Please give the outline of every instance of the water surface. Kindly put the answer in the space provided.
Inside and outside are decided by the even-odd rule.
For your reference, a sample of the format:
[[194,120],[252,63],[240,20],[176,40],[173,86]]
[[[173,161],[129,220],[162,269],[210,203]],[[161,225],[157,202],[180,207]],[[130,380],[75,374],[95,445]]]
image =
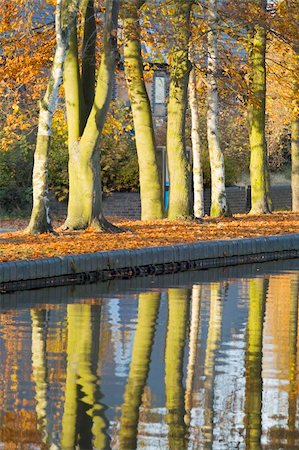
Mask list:
[[0,449],[135,449],[252,449],[299,448],[298,379],[298,317],[299,261],[292,262],[249,266],[227,270],[215,270],[176,276],[149,278],[125,284],[83,286],[35,291],[2,296],[0,306]]

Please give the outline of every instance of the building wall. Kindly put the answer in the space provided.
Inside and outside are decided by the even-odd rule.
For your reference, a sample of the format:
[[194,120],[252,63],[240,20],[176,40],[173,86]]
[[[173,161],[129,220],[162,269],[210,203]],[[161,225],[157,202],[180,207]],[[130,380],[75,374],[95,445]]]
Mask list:
[[[105,194],[103,200],[103,210],[105,215],[135,220],[139,220],[141,215],[141,206],[139,193],[125,192],[114,192],[109,194]],[[250,205],[248,201],[251,193],[244,187],[227,187],[227,196],[230,207],[233,214],[248,212]],[[271,188],[271,193],[274,211],[284,211],[291,210],[291,185],[276,185]],[[67,207],[66,203],[60,203],[54,200],[54,196],[51,196],[51,206],[56,215],[65,216]],[[209,215],[210,203],[210,190],[206,189],[204,194],[205,208],[205,214]]]
[[[128,192],[118,193],[115,192],[105,196],[103,203],[104,213],[108,216],[114,216],[131,219],[138,220],[140,219],[141,212],[140,197],[139,193],[126,193]],[[230,207],[233,214],[248,212],[250,206],[248,202],[248,197],[250,194],[245,187],[227,187],[227,196]],[[271,193],[274,211],[280,211],[291,210],[291,186],[287,185],[278,185],[271,188]],[[206,188],[204,197],[205,199],[205,212],[208,216],[210,207],[210,190]]]

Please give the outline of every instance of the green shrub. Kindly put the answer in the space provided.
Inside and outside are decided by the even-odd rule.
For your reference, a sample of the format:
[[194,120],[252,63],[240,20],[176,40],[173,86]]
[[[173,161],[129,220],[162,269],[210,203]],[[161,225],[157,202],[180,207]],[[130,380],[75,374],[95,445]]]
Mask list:
[[7,149],[0,151],[0,210],[10,213],[16,210],[20,210],[29,211],[32,203],[32,178],[33,156],[33,146],[23,137],[20,141]]
[[[243,166],[236,157],[229,157],[228,155],[224,155],[225,169],[225,178],[226,186],[232,186],[237,183],[240,178],[242,174]],[[209,188],[211,185],[211,176],[210,163],[208,154],[207,150],[203,152],[202,164],[203,168],[204,186]]]
[[63,201],[67,199],[68,195],[68,158],[67,135],[67,131],[66,124],[54,120],[49,154],[49,168],[48,176],[49,190],[53,192],[58,201]]
[[[121,134],[116,141],[111,134],[105,134],[102,138],[100,143],[101,151],[101,168],[102,186],[104,192],[119,191],[137,191],[139,187],[139,180],[138,163],[135,142],[128,134]],[[53,123],[53,132],[49,156],[49,187],[59,201],[67,200],[68,195],[68,160],[67,137],[67,130],[65,125],[61,119]]]
[[139,187],[139,175],[138,162],[135,141],[129,136],[124,135],[120,137],[118,141],[115,141],[112,136],[105,136],[101,142],[101,172],[103,188],[104,192],[117,191],[137,191]]

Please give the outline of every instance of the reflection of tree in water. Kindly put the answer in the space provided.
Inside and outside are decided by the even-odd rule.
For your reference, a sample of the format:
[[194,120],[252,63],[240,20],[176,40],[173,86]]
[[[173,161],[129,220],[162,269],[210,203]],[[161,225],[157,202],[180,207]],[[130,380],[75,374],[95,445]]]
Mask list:
[[186,409],[185,421],[186,425],[190,426],[192,404],[194,375],[196,362],[198,339],[199,341],[200,317],[200,311],[201,289],[201,285],[195,285],[192,287],[191,310],[190,326],[189,341],[189,354],[187,368],[186,388],[185,397],[185,411]]
[[298,347],[297,343],[298,337],[298,308],[299,286],[299,277],[298,274],[291,276],[291,287],[290,310],[289,340],[289,388],[288,431],[288,437],[287,441],[290,448],[296,448],[296,444],[298,447],[298,432],[296,429],[296,423],[297,401],[298,396],[297,375],[297,353]]
[[151,353],[153,344],[157,318],[159,310],[160,300],[160,293],[152,292],[139,294],[137,326],[135,334],[129,375],[124,396],[124,402],[121,409],[119,444],[119,448],[123,450],[135,449],[137,445],[137,438],[139,415],[139,409],[142,401],[142,397],[147,379],[149,370]]
[[31,311],[32,335],[32,374],[35,385],[36,412],[38,423],[38,429],[41,433],[43,443],[47,445],[48,441],[47,418],[46,416],[47,400],[47,378],[46,355],[46,338],[47,340],[46,332],[47,328],[46,315],[46,310],[32,310]]
[[221,337],[222,311],[223,310],[222,301],[222,292],[220,283],[211,283],[210,288],[210,315],[207,338],[204,371],[205,380],[204,385],[205,393],[204,416],[204,425],[203,429],[205,448],[212,448],[213,438],[213,421],[214,409],[213,405],[214,401],[214,380],[215,360],[216,352],[218,348]]
[[257,449],[261,448],[262,423],[261,413],[262,403],[262,352],[263,330],[265,310],[266,293],[267,283],[265,279],[261,278],[257,278],[249,281],[249,308],[247,330],[247,341],[245,367],[246,372],[245,405],[246,449]]
[[[81,448],[89,448],[104,449],[109,448],[109,439],[106,431],[108,425],[104,415],[105,406],[100,402],[101,395],[98,388],[96,372],[96,366],[99,349],[98,349],[100,326],[100,320],[101,307],[97,305],[93,306],[87,305],[68,305],[67,310],[68,341],[67,346],[67,365],[64,412],[62,422],[61,449],[73,449],[77,444]],[[92,309],[97,309],[97,311],[93,311],[93,316],[96,317],[95,323],[92,322]]]
[[[1,339],[3,339],[3,349],[5,349],[5,357],[1,361],[1,366],[3,371],[0,376],[1,387],[0,392],[0,441],[6,448],[13,449],[29,448],[29,446],[37,446],[41,449],[49,448],[44,442],[44,436],[42,435],[41,424],[34,408],[37,405],[36,400],[24,397],[24,383],[31,383],[31,365],[27,363],[31,356],[31,345],[35,339],[33,334],[30,334],[31,326],[25,321],[29,318],[23,316],[24,310],[8,312],[0,315],[1,329]],[[41,325],[42,317],[40,317],[41,321],[36,323],[36,331]]]
[[189,291],[186,289],[169,289],[168,294],[168,322],[166,339],[165,358],[165,379],[166,401],[167,414],[165,420],[169,428],[168,437],[169,449],[182,450],[187,448],[186,426],[184,420],[185,413],[184,400],[183,377],[183,368],[184,350],[187,331],[189,312]]
[[[270,284],[273,292],[275,290],[274,298],[269,299],[272,309],[275,308],[274,314],[281,313],[279,319],[274,316],[276,320],[272,320],[272,329],[277,347],[276,351],[277,355],[276,371],[279,371],[278,376],[285,382],[277,387],[284,393],[287,389],[288,399],[288,408],[286,411],[286,402],[282,403],[285,407],[284,411],[281,411],[281,416],[287,420],[287,425],[281,426],[278,424],[269,428],[268,435],[269,444],[265,448],[273,449],[285,448],[294,449],[299,447],[299,433],[296,427],[296,423],[298,392],[298,368],[297,370],[298,359],[297,355],[298,349],[298,306],[299,284],[299,278],[297,274],[291,274],[289,275],[284,275],[283,280],[279,277],[270,277]],[[281,324],[281,328],[278,327],[280,319]]]

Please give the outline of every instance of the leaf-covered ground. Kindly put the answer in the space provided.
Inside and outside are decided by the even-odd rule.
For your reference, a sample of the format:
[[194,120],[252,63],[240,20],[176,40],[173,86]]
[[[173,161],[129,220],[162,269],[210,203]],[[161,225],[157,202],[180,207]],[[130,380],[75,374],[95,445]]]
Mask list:
[[[57,228],[57,234],[48,234],[33,236],[27,235],[22,232],[27,223],[25,220],[0,220],[0,229],[14,228],[18,231],[0,233],[0,262],[6,261],[76,254],[106,250],[127,249],[156,246],[171,245],[181,243],[188,243],[208,240],[242,238],[258,236],[286,234],[299,232],[299,213],[292,213],[288,212],[259,216],[237,215],[232,218],[218,219],[205,218],[203,222],[199,224],[191,221],[155,221],[151,222],[131,221],[120,219],[114,219],[113,223],[127,230],[120,234],[98,233],[91,229],[84,231],[62,232]],[[53,226],[59,227],[62,222],[56,221]]]

